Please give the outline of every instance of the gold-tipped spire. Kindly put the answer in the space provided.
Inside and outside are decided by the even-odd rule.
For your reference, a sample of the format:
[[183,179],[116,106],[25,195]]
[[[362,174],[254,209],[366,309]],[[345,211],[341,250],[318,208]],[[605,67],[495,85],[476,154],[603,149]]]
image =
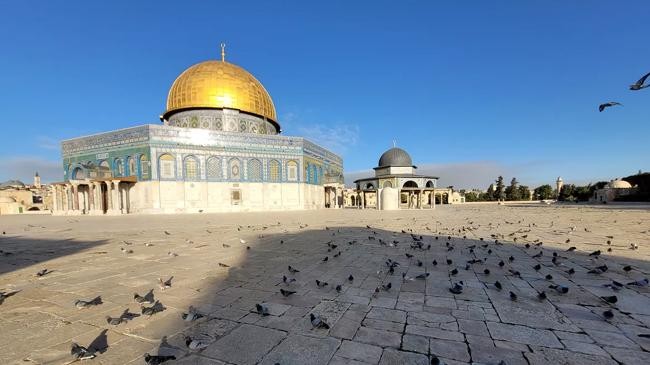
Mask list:
[[225,62],[225,46],[226,46],[224,42],[223,42],[220,44],[221,48],[221,61],[224,62]]

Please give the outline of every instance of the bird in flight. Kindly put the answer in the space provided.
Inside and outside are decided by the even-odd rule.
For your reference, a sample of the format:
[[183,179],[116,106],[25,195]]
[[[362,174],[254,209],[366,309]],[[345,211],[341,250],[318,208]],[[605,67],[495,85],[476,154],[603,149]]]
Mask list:
[[622,104],[618,102],[608,102],[599,105],[599,112],[603,112],[606,108],[618,105],[622,106]]
[[650,86],[650,84],[646,85],[644,84],[646,80],[650,75],[650,72],[640,78],[635,84],[632,85],[631,84],[629,89],[635,91],[640,90],[644,88],[646,88]]

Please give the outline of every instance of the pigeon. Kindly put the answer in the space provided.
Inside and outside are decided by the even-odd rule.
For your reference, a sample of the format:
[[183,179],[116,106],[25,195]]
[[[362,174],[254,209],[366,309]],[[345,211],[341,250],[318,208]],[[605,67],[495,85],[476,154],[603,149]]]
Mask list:
[[643,278],[645,279],[642,279],[627,283],[627,285],[634,286],[638,286],[643,287],[648,285],[649,283],[649,282],[648,278]]
[[285,284],[289,284],[296,281],[296,279],[294,278],[287,278],[284,274],[283,277],[283,281]]
[[437,264],[438,264],[436,260],[433,260],[432,262],[433,266],[437,266]]
[[634,84],[630,85],[629,89],[633,91],[637,91],[650,86],[650,84],[646,85],[644,85],[644,84],[646,80],[650,75],[650,73],[648,73],[643,76],[636,82]]
[[511,262],[515,260],[516,259],[512,256],[511,256],[507,259]]
[[296,269],[289,265],[288,267],[288,271],[291,273],[297,273],[300,271]]
[[622,267],[623,271],[628,272],[632,270],[632,267],[630,265],[626,265],[628,266],[624,266],[623,269]]
[[541,269],[541,265],[539,264],[537,264],[533,267],[535,271],[539,271]]
[[292,291],[283,289],[281,288],[280,290],[281,294],[285,297],[287,297],[291,295],[296,293],[296,291]]
[[588,273],[593,274],[601,274],[607,271],[608,269],[607,265],[603,265],[598,267],[597,267],[588,271]]
[[337,251],[339,252],[333,255],[334,258],[335,256],[335,258],[340,256],[341,255],[341,251]]
[[329,259],[329,257],[327,256],[323,258],[322,261],[323,262],[327,262]]
[[611,295],[613,296],[601,296],[601,300],[602,299],[608,303],[613,304],[617,302],[618,300],[617,296],[615,295]]
[[503,260],[501,260],[498,264],[498,266],[503,267],[505,264]]
[[167,235],[171,235],[171,233],[167,231],[165,231],[163,232]]
[[328,285],[328,283],[327,282],[323,282],[317,279],[316,278],[316,282],[317,286],[322,288]]
[[513,292],[511,290],[509,294],[510,300],[515,301],[517,300],[517,295]]
[[553,278],[554,277],[550,274],[547,274],[545,277],[546,280],[552,280]]
[[574,268],[570,268],[567,272],[570,276],[571,275],[575,273],[575,269]]
[[20,291],[8,292],[1,292],[0,290],[0,304],[2,304],[6,298],[10,297],[14,295]]
[[405,253],[405,256],[410,259],[411,258],[413,258],[413,255],[408,253]]
[[603,313],[603,315],[606,319],[610,319],[614,317],[614,315],[613,311],[609,310],[605,310]]
[[392,283],[389,282],[388,284],[384,284],[381,286],[384,291],[389,291],[392,287]]
[[151,307],[147,307],[143,306],[141,309],[141,314],[151,316],[157,313],[164,311],[166,308],[158,301],[156,301]]
[[189,306],[188,311],[187,313],[182,313],[181,317],[184,321],[188,322],[192,322],[199,319],[204,317],[204,315],[197,312],[195,308],[193,306]]
[[155,302],[154,301],[153,289],[152,289],[143,296],[139,295],[138,293],[134,293],[134,300],[138,303],[142,304],[143,303],[147,303],[151,304]]
[[340,293],[342,289],[342,287],[340,284],[336,286],[335,289],[336,291]]
[[73,342],[71,346],[71,350],[70,352],[73,357],[74,358],[78,360],[83,360],[92,359],[96,357],[96,355],[94,351],[88,349]]
[[546,293],[543,291],[537,294],[539,295],[537,296],[540,301],[545,300],[547,297]]
[[224,263],[219,262],[218,265],[218,266],[226,268],[230,267],[230,266]]
[[498,281],[496,281],[494,285],[498,290],[502,290],[502,284]]
[[485,275],[489,275],[490,274],[490,270],[486,268],[485,270],[484,268],[484,273]]
[[452,276],[453,276],[457,275],[459,271],[457,271],[459,270],[455,268],[450,272]]
[[354,279],[353,275],[350,274],[348,278],[348,281],[352,282]]
[[145,353],[144,356],[145,361],[147,365],[159,365],[163,363],[169,361],[174,360],[177,358],[175,356],[171,355],[150,355],[149,353]]
[[310,313],[310,319],[311,323],[314,328],[318,328],[329,329],[330,327],[328,323],[321,317],[312,313]]
[[597,257],[601,255],[601,250],[597,250],[592,252],[588,255],[590,256],[594,256]]
[[97,296],[97,297],[93,299],[88,301],[84,300],[78,300],[74,302],[75,306],[79,309],[90,308],[90,307],[99,305],[103,303],[101,297],[102,296]]
[[453,287],[449,288],[449,291],[454,294],[461,294],[463,290],[463,286],[459,283],[455,283]]
[[122,248],[120,248],[121,252],[125,254],[132,254],[134,251],[130,249]]
[[568,293],[569,289],[568,287],[561,285],[549,285],[548,287],[555,290],[559,293],[561,294],[565,294]]
[[259,314],[263,316],[267,316],[270,315],[268,307],[266,305],[260,304],[259,303],[255,305],[258,314]]
[[423,262],[419,260],[417,262],[417,266],[422,267],[423,266]]
[[575,251],[577,248],[574,246],[570,247],[565,251],[570,252]]
[[414,278],[417,279],[425,279],[431,274],[429,273],[423,273],[418,275]]
[[532,256],[532,258],[538,258],[542,257],[543,253],[541,250],[539,253]]
[[201,350],[208,347],[209,343],[202,341],[198,339],[193,339],[189,336],[185,336],[185,343],[188,348],[188,349],[196,351],[197,350]]
[[114,317],[106,316],[106,320],[109,325],[117,326],[118,325],[126,321],[121,317]]
[[630,244],[630,249],[634,250],[638,250],[639,246],[637,245],[639,244],[633,243]]
[[600,104],[598,108],[599,110],[599,112],[603,112],[606,108],[611,107],[617,105],[622,106],[622,104],[618,102],[605,102],[607,103]]
[[37,277],[42,277],[52,272],[53,271],[51,271],[47,269],[43,269],[39,271],[36,274]]
[[447,259],[446,261],[447,265],[450,265],[454,262],[450,259]]
[[169,280],[163,281],[162,278],[158,278],[160,290],[161,289],[163,291],[167,289],[171,288],[173,276],[168,279]]

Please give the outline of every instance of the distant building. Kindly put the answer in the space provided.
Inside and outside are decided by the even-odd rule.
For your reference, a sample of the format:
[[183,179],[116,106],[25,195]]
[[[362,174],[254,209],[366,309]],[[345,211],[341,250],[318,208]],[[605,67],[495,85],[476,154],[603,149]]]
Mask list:
[[604,187],[600,189],[596,189],[593,196],[589,201],[596,202],[600,202],[605,203],[617,200],[619,198],[635,194],[639,188],[633,186],[628,182],[624,180],[617,179],[609,182]]
[[10,180],[0,184],[0,215],[15,214],[20,214],[30,212],[37,212],[49,210],[51,206],[51,198],[48,186],[41,184],[40,177],[36,172],[34,179],[34,185],[27,185],[18,180]]

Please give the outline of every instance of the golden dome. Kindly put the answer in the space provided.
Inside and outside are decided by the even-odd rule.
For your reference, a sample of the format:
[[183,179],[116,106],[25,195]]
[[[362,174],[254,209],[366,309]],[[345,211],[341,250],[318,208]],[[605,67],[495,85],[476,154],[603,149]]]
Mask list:
[[209,60],[194,65],[185,70],[174,82],[168,94],[166,112],[162,118],[166,119],[175,111],[197,108],[224,108],[237,109],[243,112],[254,114],[271,120],[273,124],[277,124],[275,107],[269,94],[260,82],[248,72],[239,66],[223,61]]

